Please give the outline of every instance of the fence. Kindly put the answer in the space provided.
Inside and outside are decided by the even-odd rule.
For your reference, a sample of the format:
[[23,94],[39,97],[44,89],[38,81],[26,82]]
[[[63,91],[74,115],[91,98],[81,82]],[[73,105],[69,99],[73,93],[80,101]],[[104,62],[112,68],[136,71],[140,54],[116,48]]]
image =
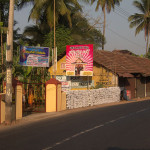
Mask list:
[[120,100],[120,88],[118,87],[111,87],[107,88],[102,88],[90,90],[86,90],[72,91],[68,91],[66,97],[66,105],[67,109],[71,109],[85,107],[97,105],[107,103],[115,102],[119,102]]

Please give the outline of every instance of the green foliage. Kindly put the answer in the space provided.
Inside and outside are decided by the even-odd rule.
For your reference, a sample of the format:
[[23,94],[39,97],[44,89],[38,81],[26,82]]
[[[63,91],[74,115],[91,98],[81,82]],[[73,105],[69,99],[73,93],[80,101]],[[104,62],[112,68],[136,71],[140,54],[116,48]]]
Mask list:
[[150,20],[150,4],[149,0],[143,0],[139,1],[134,1],[133,4],[141,13],[136,13],[130,16],[129,16],[128,20],[130,23],[130,28],[136,27],[135,34],[136,35],[142,31],[144,30],[145,36],[145,40],[147,37],[147,43],[146,54],[148,51],[148,44],[149,40]]
[[88,20],[84,17],[83,17],[81,13],[77,13],[75,14],[74,14],[72,18],[73,22],[73,26],[71,30],[71,35],[75,42],[75,44],[94,44],[94,48],[97,49],[97,48],[102,46],[102,41],[106,41],[105,40],[101,32],[102,31],[100,31],[96,29],[92,26],[89,24]]
[[95,89],[104,88],[104,85],[102,84],[98,84],[94,87],[95,86],[91,87],[91,89]]
[[[58,53],[57,55],[61,54],[62,53],[66,50],[66,45],[69,45],[74,44],[74,41],[72,37],[71,36],[71,29],[67,28],[64,26],[60,26],[62,25],[56,27],[56,35],[55,33],[56,39],[56,45]],[[52,30],[50,33],[45,36],[45,41],[43,45],[44,46],[50,47],[51,48],[53,47],[54,39],[54,33]]]
[[120,3],[122,0],[91,0],[92,5],[95,1],[97,2],[97,5],[95,9],[97,12],[100,6],[102,9],[103,11],[105,7],[108,13],[110,13],[113,8],[114,10],[115,6],[116,5],[120,5]]
[[[46,16],[47,22],[51,29],[54,25],[54,1],[52,0],[43,0],[45,1],[40,0],[36,0],[35,2],[34,0],[34,6],[31,11],[29,18],[29,19],[36,20],[34,21],[39,22],[43,16]],[[71,28],[72,25],[71,16],[71,11],[74,7],[75,8],[81,9],[80,4],[79,6],[78,0],[68,0],[70,1],[63,0],[59,1],[61,0],[56,0],[55,3],[55,8],[56,6],[55,13],[55,19],[57,24],[60,18],[66,18]]]

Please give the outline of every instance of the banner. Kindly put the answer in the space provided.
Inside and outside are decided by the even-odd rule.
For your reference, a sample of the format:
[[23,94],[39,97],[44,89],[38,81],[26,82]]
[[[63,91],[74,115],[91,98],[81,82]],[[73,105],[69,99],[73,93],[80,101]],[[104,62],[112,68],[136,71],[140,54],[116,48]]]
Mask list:
[[66,48],[66,76],[93,76],[93,44],[89,44],[85,45],[68,45]]
[[28,66],[43,67],[49,67],[49,48],[47,47],[37,47],[25,46],[21,46],[20,49],[20,64],[24,66]]

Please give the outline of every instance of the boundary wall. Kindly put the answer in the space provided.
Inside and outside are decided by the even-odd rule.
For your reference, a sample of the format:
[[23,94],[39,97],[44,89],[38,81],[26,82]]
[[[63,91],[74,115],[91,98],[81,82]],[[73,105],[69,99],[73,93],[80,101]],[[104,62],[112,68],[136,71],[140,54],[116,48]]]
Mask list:
[[82,90],[68,91],[66,94],[66,105],[67,109],[71,109],[85,107],[97,105],[108,103],[117,102],[121,101],[120,100],[120,88],[118,87],[110,87],[108,88],[103,88],[88,90]]

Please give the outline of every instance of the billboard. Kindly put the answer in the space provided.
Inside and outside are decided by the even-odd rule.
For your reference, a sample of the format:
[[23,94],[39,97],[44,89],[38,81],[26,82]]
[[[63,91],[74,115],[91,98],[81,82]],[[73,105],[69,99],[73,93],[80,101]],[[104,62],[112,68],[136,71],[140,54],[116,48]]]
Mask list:
[[20,49],[20,65],[27,66],[43,67],[49,67],[49,48],[47,47],[39,47],[25,46],[21,46]]
[[93,44],[88,44],[86,45],[67,45],[66,50],[66,76],[92,76],[93,74]]

